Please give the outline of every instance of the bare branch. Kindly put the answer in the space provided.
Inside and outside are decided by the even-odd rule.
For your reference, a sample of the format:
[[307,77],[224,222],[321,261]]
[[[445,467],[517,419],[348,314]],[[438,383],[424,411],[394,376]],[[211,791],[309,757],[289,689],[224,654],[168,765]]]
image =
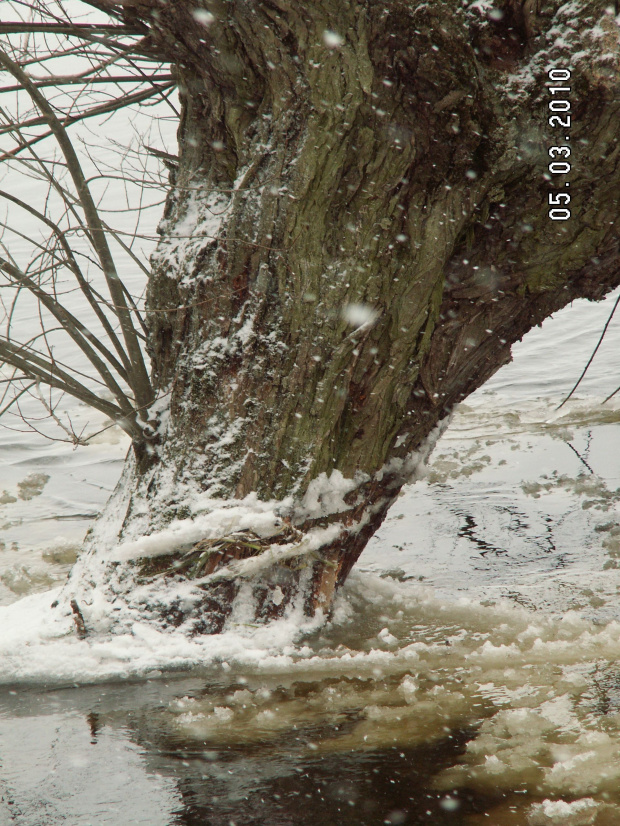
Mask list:
[[39,354],[21,345],[17,345],[0,337],[0,360],[22,371],[24,375],[32,379],[42,381],[50,386],[65,392],[92,407],[99,410],[119,423],[122,428],[132,436],[136,436],[136,428],[133,420],[128,420],[119,407],[97,396],[63,370],[55,363],[44,358]]
[[83,23],[41,23],[17,21],[13,22],[0,22],[0,34],[15,34],[32,33],[57,34],[82,37],[94,33],[129,35],[143,34],[147,31],[146,27],[139,24],[133,29],[127,25],[111,24]]
[[[620,294],[615,302],[610,314],[607,320],[597,343],[589,359],[577,381],[571,390],[561,403],[556,409],[560,409],[572,396],[581,383],[594,359],[601,345],[617,309],[620,304]],[[618,391],[618,389],[604,400],[603,404],[613,397]]]
[[131,367],[124,349],[101,308],[99,298],[86,280],[78,264],[73,251],[64,233],[57,224],[41,213],[15,196],[1,189],[0,196],[14,203],[30,213],[51,229],[58,239],[67,258],[67,265],[75,277],[83,293],[96,314],[105,331],[120,357],[123,364],[119,363],[103,344],[95,337],[94,344],[110,362],[124,380],[128,381],[127,372]]
[[70,426],[68,428],[56,413],[57,404],[53,405],[51,400],[46,400],[41,391],[40,382],[36,382],[35,386],[38,399],[55,423],[68,437],[68,441],[77,446],[82,443],[80,436],[77,435],[71,424],[71,420],[69,418]]
[[105,231],[82,170],[78,157],[65,129],[45,97],[28,76],[4,51],[0,50],[0,64],[21,84],[41,113],[57,141],[64,156],[88,225],[93,244],[104,273],[110,294],[114,303],[131,364],[129,380],[139,406],[143,406],[152,400],[153,395],[138,338],[133,324],[131,311],[126,301],[125,296],[107,240]]
[[12,264],[4,259],[0,258],[0,269],[6,273],[15,281],[30,291],[37,299],[59,322],[67,333],[87,357],[119,404],[125,415],[130,415],[133,410],[131,403],[114,378],[104,363],[95,352],[91,345],[97,341],[96,337],[70,312],[41,288],[36,282]]
[[[148,99],[156,96],[160,96],[166,91],[173,88],[175,84],[171,82],[159,86],[155,85],[153,88],[122,96],[104,104],[97,106],[76,115],[65,118],[62,128],[75,124],[88,118],[113,112],[133,104],[143,102]],[[57,137],[56,131],[51,127],[49,130],[26,141],[14,150],[4,153],[0,158],[0,162],[13,157],[28,148],[53,135]],[[0,134],[13,131],[18,127],[22,129],[49,123],[48,117],[38,117],[19,124],[10,124],[0,129]],[[38,91],[38,85],[32,84],[33,90]],[[0,64],[2,60],[0,55]]]
[[[37,89],[38,88],[79,85],[106,84],[139,83],[143,81],[139,76],[133,75],[123,75],[115,76],[114,75],[94,78],[84,78],[84,76],[50,78],[46,79],[32,79]],[[174,80],[171,74],[152,75],[153,82],[168,84]],[[0,87],[0,92],[9,92],[20,91],[22,87],[18,85]]]
[[15,395],[10,401],[0,409],[0,418],[15,404],[18,402],[22,395],[28,393],[36,384],[35,380],[25,387],[15,394]]

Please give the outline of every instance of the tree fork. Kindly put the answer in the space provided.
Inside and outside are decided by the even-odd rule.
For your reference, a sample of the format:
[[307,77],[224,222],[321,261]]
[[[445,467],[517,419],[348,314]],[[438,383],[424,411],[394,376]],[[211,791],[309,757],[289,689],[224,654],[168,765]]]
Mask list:
[[[218,501],[279,501],[281,517],[305,536],[326,529],[324,545],[277,562],[252,578],[258,618],[279,616],[299,588],[306,589],[308,611],[328,610],[335,593],[422,457],[412,458],[455,406],[510,359],[510,345],[549,315],[580,296],[598,300],[620,283],[618,204],[620,193],[620,48],[616,22],[599,0],[584,3],[568,22],[558,0],[538,12],[530,0],[498,2],[493,17],[450,0],[418,5],[402,0],[346,2],[283,0],[205,0],[204,4],[98,1],[95,5],[148,28],[148,47],[173,62],[182,102],[178,159],[148,288],[147,309],[154,384],[170,408],[159,407],[157,459],[136,476],[120,538],[158,530],[187,515],[184,496],[191,489]],[[571,220],[555,223],[548,218],[548,146],[558,139],[548,125],[547,67],[571,65],[572,135]],[[234,566],[243,558],[240,549],[213,560],[194,628],[219,630],[244,579]],[[598,40],[588,36],[594,19],[606,34]],[[549,32],[560,25],[566,29],[564,41]]]

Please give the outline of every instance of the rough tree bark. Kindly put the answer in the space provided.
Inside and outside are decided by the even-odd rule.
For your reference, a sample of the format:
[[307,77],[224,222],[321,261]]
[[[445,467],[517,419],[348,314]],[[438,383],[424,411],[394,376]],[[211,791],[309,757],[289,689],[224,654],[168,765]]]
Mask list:
[[[618,200],[620,193],[620,44],[618,23],[603,0],[575,3],[498,0],[495,5],[446,0],[421,3],[405,0],[205,0],[98,2],[92,4],[148,26],[144,47],[168,56],[177,75],[182,106],[178,155],[148,290],[149,344],[159,401],[151,411],[149,440],[135,445],[120,486],[66,592],[77,595],[88,627],[89,583],[99,582],[165,623],[185,623],[192,633],[219,631],[239,590],[253,597],[256,617],[277,617],[302,589],[308,613],[328,606],[404,483],[409,479],[449,411],[510,359],[510,346],[541,320],[579,296],[598,300],[620,282]],[[547,71],[551,67],[571,68],[570,90],[572,131],[549,127]],[[562,191],[569,180],[572,216],[569,221],[549,221],[548,192]],[[548,177],[549,145],[570,145],[572,175]],[[206,517],[214,510],[247,514],[219,536]],[[261,531],[251,523],[272,502],[279,520]],[[121,563],[105,556],[120,537],[126,552]],[[182,593],[180,583],[192,571],[198,576]],[[141,534],[159,535],[159,544],[139,541]]]

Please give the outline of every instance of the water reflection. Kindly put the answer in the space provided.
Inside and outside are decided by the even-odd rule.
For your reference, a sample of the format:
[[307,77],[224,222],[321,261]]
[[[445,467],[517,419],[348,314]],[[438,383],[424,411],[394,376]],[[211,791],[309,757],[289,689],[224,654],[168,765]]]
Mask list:
[[0,824],[27,826],[142,824],[150,826],[258,826],[413,824],[521,826],[575,826],[617,824],[620,812],[620,679],[614,663],[620,654],[620,625],[597,628],[576,617],[553,621],[515,608],[490,609],[475,603],[448,606],[404,585],[375,582],[371,594],[367,593],[351,593],[338,621],[307,638],[308,658],[295,663],[275,656],[246,669],[225,663],[143,681],[64,687],[42,685],[3,687],[0,692],[1,789]]
[[259,743],[255,754],[248,755],[245,748],[229,749],[210,765],[200,757],[193,757],[179,786],[182,790],[185,806],[179,822],[186,824],[257,824],[343,824],[412,824],[416,823],[455,824],[468,812],[484,809],[484,804],[469,793],[447,795],[432,788],[432,779],[435,772],[450,763],[462,747],[467,734],[448,735],[437,743],[414,749],[393,748],[386,751],[322,755],[314,759],[302,758],[283,747],[279,756],[263,759]]
[[[91,736],[92,713],[83,711],[95,698],[84,696],[84,689],[39,695],[21,690],[18,694],[0,697],[0,738],[1,745],[0,770],[0,824],[16,824],[20,826],[55,826],[68,823],[77,826],[103,826],[109,824],[142,824],[150,826],[166,826],[173,823],[172,812],[180,806],[181,799],[173,779],[145,770],[144,753],[130,738],[124,728],[105,728],[95,737]],[[120,692],[113,692],[117,700]]]
[[[192,677],[168,682],[160,680],[142,684],[56,689],[44,693],[22,689],[0,695],[4,813],[22,826],[95,823],[178,824],[193,826],[319,824],[455,824],[468,813],[483,811],[487,802],[466,791],[447,792],[433,788],[433,778],[454,763],[474,731],[452,731],[413,747],[398,745],[383,749],[323,748],[324,744],[349,734],[359,715],[357,710],[291,725],[290,729],[261,737],[254,727],[247,742],[226,742],[224,730],[210,738],[190,737],[174,724],[169,710],[183,698],[225,703],[232,693],[249,690],[241,684],[207,684]],[[280,691],[285,702],[320,690],[319,686],[297,685]]]

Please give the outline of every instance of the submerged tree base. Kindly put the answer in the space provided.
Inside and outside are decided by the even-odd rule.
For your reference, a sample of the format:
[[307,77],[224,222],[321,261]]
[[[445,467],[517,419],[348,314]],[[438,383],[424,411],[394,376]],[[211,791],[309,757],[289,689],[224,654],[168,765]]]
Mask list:
[[[345,479],[339,472],[317,479],[302,497],[265,502],[252,494],[241,500],[214,499],[197,490],[183,490],[183,509],[178,505],[182,494],[175,495],[176,510],[168,502],[158,505],[141,491],[134,462],[130,462],[106,509],[88,534],[85,550],[74,567],[58,603],[67,611],[73,610],[78,636],[130,626],[135,621],[151,623],[161,629],[181,629],[189,636],[220,633],[231,615],[242,615],[245,622],[263,623],[294,613],[309,617],[330,615],[336,593],[402,487],[420,477],[431,452],[449,421],[445,419],[407,460],[393,462],[372,478]],[[170,511],[186,513],[185,518],[169,520]]]

